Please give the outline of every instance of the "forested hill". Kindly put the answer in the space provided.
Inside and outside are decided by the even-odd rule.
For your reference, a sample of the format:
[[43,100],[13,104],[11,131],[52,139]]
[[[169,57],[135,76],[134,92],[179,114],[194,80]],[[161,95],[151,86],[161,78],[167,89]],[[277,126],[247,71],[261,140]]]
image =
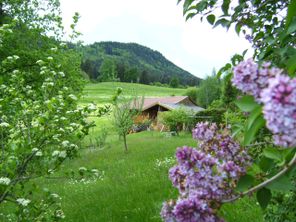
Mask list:
[[168,60],[160,53],[147,47],[134,43],[104,42],[100,42],[89,45],[82,46],[81,50],[83,55],[81,69],[87,73],[91,79],[96,79],[102,81],[111,81],[115,80],[125,82],[138,82],[148,84],[155,82],[159,82],[169,84],[172,80],[177,81],[183,85],[197,85],[200,81],[200,79],[177,66]]

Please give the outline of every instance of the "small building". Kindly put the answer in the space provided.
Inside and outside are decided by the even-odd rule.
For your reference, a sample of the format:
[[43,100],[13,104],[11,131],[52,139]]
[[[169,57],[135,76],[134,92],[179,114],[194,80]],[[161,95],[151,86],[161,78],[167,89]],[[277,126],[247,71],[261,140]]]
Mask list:
[[148,98],[144,98],[142,109],[142,116],[146,116],[150,119],[154,120],[157,118],[158,112],[170,111],[171,110],[179,109],[181,108],[189,111],[190,112],[194,113],[194,114],[200,111],[204,110],[204,109],[200,107],[187,96],[171,96],[169,97]]

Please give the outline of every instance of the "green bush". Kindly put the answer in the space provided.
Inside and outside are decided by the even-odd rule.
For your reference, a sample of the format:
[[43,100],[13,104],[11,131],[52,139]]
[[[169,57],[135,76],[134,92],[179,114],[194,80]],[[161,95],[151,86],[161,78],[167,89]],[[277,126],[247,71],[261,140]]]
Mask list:
[[192,101],[196,103],[197,102],[198,94],[198,89],[196,88],[189,88],[185,93],[185,95],[189,97]]
[[160,113],[159,117],[159,121],[161,122],[168,127],[169,127],[170,131],[176,131],[177,135],[179,131],[183,129],[183,127],[187,128],[187,129],[192,127],[193,120],[194,115],[191,113],[183,109],[177,109],[175,110],[168,111],[166,112]]

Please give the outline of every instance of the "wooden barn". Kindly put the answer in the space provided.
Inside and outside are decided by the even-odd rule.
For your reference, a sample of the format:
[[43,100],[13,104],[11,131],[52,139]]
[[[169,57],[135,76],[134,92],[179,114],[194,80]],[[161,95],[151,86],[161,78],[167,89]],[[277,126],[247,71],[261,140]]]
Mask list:
[[148,98],[144,98],[142,109],[142,116],[147,116],[149,119],[154,120],[156,119],[159,112],[162,112],[181,108],[189,111],[193,113],[196,113],[200,111],[205,110],[204,109],[198,106],[187,96],[172,96],[168,97]]

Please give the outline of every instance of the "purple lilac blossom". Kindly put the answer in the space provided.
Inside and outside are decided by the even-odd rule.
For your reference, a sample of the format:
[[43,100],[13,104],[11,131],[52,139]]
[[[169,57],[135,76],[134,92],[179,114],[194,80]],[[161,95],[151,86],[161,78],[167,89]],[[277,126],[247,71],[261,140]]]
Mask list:
[[267,123],[267,128],[273,133],[274,143],[277,145],[282,146],[287,148],[296,146],[296,79],[291,79],[290,77],[282,75],[277,75],[276,77],[269,80],[269,87],[263,91],[261,95],[263,104],[263,113]]
[[234,75],[232,79],[232,84],[246,94],[254,96],[254,97],[257,102],[261,102],[260,97],[260,95],[263,89],[265,89],[268,85],[268,81],[269,79],[274,77],[281,72],[281,70],[277,68],[271,68],[271,64],[269,63],[264,63],[260,69],[258,65],[258,64],[253,61],[252,59],[248,59],[248,60],[240,62],[235,68],[234,66]]
[[176,155],[178,164],[169,170],[169,176],[174,186],[178,188],[180,193],[179,199],[175,202],[172,201],[164,203],[161,213],[163,220],[167,222],[222,222],[223,220],[217,217],[216,213],[221,204],[222,200],[233,197],[234,193],[234,189],[240,176],[244,175],[247,167],[250,163],[250,158],[246,152],[230,137],[228,129],[219,130],[216,124],[206,122],[197,124],[192,137],[199,140],[199,148],[194,148],[185,146],[181,148],[177,148]]
[[208,141],[212,139],[215,135],[215,133],[217,130],[217,125],[215,124],[211,124],[208,122],[200,122],[202,123],[198,123],[195,128],[194,128],[192,132],[193,134],[193,138],[199,140],[204,141]]

